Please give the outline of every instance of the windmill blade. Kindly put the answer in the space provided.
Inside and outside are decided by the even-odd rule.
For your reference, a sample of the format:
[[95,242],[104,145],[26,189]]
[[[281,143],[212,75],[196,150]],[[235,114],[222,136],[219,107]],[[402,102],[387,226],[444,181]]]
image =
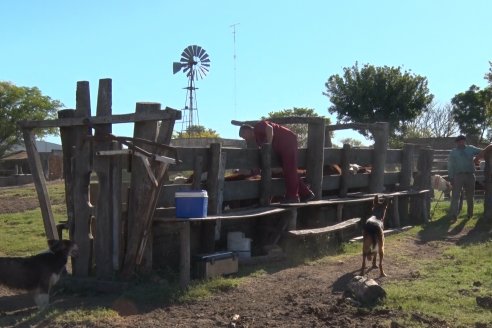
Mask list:
[[188,46],[188,47],[184,49],[182,56],[183,56],[184,53],[185,55],[185,57],[190,59],[191,58],[192,60],[193,56],[193,50],[192,46]]
[[206,53],[204,49],[200,47],[200,50],[197,56],[197,57],[202,58],[204,57],[202,56]]
[[180,62],[173,62],[173,74],[175,74],[181,70],[183,66]]
[[205,75],[206,77],[206,72],[200,68],[199,67],[198,72],[200,77],[202,80]]
[[200,49],[202,48],[196,45],[193,45],[192,47],[193,55],[198,57],[199,52],[199,48]]
[[199,69],[203,74],[204,76],[208,73],[208,69],[206,67],[200,66]]

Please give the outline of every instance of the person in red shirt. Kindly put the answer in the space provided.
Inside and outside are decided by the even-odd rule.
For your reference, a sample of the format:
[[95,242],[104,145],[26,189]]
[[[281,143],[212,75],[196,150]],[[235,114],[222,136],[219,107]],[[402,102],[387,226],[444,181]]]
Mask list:
[[304,183],[298,174],[298,144],[297,137],[292,131],[285,127],[275,123],[266,120],[262,120],[253,126],[247,125],[241,125],[239,132],[239,136],[244,139],[249,144],[255,143],[259,147],[266,143],[270,143],[273,150],[280,159],[282,166],[286,186],[285,203],[296,203],[300,201],[309,201],[315,198],[314,194]]

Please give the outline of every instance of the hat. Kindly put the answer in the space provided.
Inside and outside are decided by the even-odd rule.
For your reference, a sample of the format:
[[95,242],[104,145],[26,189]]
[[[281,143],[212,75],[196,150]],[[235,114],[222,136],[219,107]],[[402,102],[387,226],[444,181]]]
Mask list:
[[463,135],[459,135],[459,136],[455,138],[455,142],[461,141],[462,140],[466,140],[466,137]]

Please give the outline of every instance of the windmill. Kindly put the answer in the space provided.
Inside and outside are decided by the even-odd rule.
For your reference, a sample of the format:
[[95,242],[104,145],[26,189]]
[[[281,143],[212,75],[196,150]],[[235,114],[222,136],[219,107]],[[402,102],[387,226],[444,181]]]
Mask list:
[[[198,78],[202,79],[208,73],[210,65],[210,59],[204,48],[197,45],[191,45],[187,47],[182,51],[180,62],[173,62],[173,75],[180,71],[186,74],[188,78],[188,84],[185,88],[187,91],[185,108],[183,109],[182,132],[189,129],[192,125],[199,125],[196,97],[196,91],[195,82]],[[195,123],[195,113],[196,112],[197,120]]]

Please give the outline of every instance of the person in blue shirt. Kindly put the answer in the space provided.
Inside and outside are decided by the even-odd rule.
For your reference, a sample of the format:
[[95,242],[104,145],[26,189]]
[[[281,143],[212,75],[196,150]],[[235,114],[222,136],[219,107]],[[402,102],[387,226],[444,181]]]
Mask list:
[[455,138],[456,146],[450,153],[448,159],[448,176],[452,186],[452,194],[449,214],[452,220],[456,220],[459,214],[459,203],[461,191],[464,189],[467,203],[467,214],[470,219],[473,215],[473,199],[475,191],[475,164],[479,159],[484,158],[484,150],[475,146],[466,144],[466,138],[463,134]]

